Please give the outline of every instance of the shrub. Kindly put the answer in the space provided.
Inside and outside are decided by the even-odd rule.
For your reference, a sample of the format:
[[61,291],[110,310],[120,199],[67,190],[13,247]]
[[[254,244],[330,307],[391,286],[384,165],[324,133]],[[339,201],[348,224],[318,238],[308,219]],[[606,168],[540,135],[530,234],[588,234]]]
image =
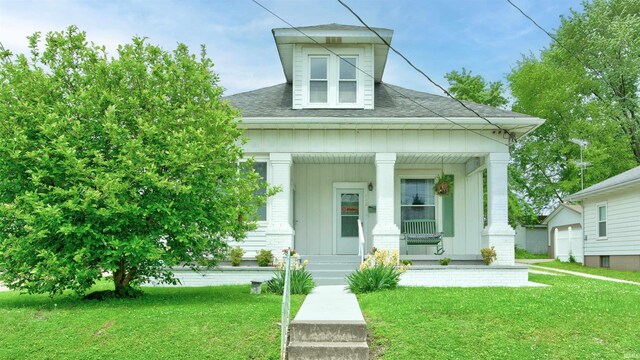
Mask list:
[[[290,270],[290,290],[291,294],[308,294],[316,286],[310,273],[306,270],[307,260],[300,264],[296,256],[294,254],[291,258],[292,266]],[[265,281],[266,291],[281,295],[284,293],[285,279],[286,275],[285,268],[285,263],[281,262],[276,265],[278,269],[274,274],[274,277],[266,282]]]
[[270,266],[273,260],[273,254],[271,250],[262,249],[259,252],[255,257],[258,263],[258,266],[263,267]]
[[438,260],[439,264],[443,266],[447,266],[452,260],[453,259],[446,257],[448,258],[443,258]]
[[490,265],[496,258],[497,260],[497,256],[494,245],[490,248],[482,248],[481,250],[481,254],[485,263],[485,264]]
[[577,263],[577,262],[571,251],[570,252],[569,257],[568,261],[569,259],[569,263]]
[[231,250],[230,253],[231,265],[234,266],[239,266],[241,262],[242,258],[245,253],[245,252],[241,247],[237,246]]
[[367,257],[366,261],[361,264],[359,269],[347,276],[348,283],[348,287],[354,294],[363,293],[376,291],[386,289],[392,289],[397,287],[401,273],[404,272],[408,265],[399,266],[398,252],[394,250],[390,255],[386,250],[375,251],[375,254]]

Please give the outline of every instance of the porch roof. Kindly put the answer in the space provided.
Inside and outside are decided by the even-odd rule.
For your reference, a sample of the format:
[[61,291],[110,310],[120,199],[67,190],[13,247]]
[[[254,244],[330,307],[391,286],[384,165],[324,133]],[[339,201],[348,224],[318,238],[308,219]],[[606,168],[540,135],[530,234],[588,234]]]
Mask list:
[[[293,153],[292,156],[294,163],[311,164],[375,164],[375,153]],[[472,158],[477,158],[484,157],[487,153],[397,153],[397,157],[396,164],[412,164],[416,163],[425,164],[439,164],[443,163],[450,164],[464,164]]]

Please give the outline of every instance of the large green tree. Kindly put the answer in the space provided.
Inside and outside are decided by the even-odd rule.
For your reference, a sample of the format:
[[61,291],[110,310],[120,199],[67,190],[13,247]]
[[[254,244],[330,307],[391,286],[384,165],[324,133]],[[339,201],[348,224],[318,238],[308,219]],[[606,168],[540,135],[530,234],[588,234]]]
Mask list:
[[587,140],[590,144],[584,149],[584,160],[590,163],[584,174],[585,187],[622,172],[640,163],[640,109],[639,105],[640,71],[640,0],[596,0],[584,3],[582,11],[574,11],[562,21],[549,46],[538,55],[531,54],[523,57],[508,76],[509,85],[514,99],[513,110],[544,118],[546,122],[514,147],[513,155],[515,162],[513,177],[530,202],[540,211],[554,203],[560,202],[563,196],[581,190],[580,168],[576,162],[580,160],[580,148],[570,140],[575,139]]
[[[480,75],[474,75],[463,67],[460,72],[454,70],[446,74],[445,77],[449,84],[448,91],[458,99],[475,102],[481,104],[497,107],[503,107],[508,104],[508,100],[505,95],[505,89],[502,81],[488,82]],[[516,190],[522,187],[518,184],[513,183],[519,179],[515,178],[510,180],[508,199],[508,220],[510,225],[515,228],[518,224],[529,225],[537,223],[538,219],[532,207],[525,201],[524,196],[518,194]],[[483,175],[484,189],[484,207],[486,212],[487,199],[486,186],[486,171]],[[511,165],[508,172],[513,172]]]
[[135,286],[151,278],[167,282],[175,282],[168,267],[177,264],[193,265],[204,259],[216,260],[223,256],[228,238],[240,239],[255,225],[240,219],[250,219],[265,197],[253,195],[262,186],[250,163],[241,162],[243,135],[236,122],[238,112],[221,99],[222,90],[203,47],[200,56],[194,55],[181,43],[171,53],[150,44],[142,38],[134,38],[131,43],[117,47],[117,56],[109,58],[103,47],[88,44],[85,34],[72,26],[65,31],[48,33],[43,44],[39,33],[30,37],[30,56],[3,51],[0,57],[0,245],[0,278],[8,287],[32,293],[56,294],[68,289],[83,293],[105,274],[112,274],[116,296],[130,296],[138,293]]

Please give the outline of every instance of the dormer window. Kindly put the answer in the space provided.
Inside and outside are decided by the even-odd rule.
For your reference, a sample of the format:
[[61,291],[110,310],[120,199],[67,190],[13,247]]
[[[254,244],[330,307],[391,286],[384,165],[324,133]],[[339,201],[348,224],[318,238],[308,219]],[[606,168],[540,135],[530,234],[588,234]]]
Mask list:
[[341,57],[339,64],[340,69],[339,70],[339,103],[349,103],[353,104],[357,102],[357,78],[356,73],[357,61],[357,57]]
[[307,49],[306,54],[307,81],[306,108],[363,108],[363,91],[361,81],[362,74],[358,71],[358,61],[361,56],[361,49],[344,49],[336,54],[316,49]]
[[326,104],[328,100],[328,57],[314,57],[309,57],[310,67],[309,101],[311,103]]

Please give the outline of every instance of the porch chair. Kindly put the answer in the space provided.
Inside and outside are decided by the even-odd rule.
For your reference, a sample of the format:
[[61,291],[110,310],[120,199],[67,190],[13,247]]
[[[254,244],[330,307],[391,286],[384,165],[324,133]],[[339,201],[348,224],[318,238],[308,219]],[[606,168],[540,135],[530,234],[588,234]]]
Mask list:
[[436,250],[435,255],[440,255],[444,253],[444,249],[442,239],[442,233],[436,231],[436,224],[435,220],[405,220],[402,224],[402,234],[404,238],[406,246],[405,245],[406,254],[408,254],[408,245],[436,245]]

